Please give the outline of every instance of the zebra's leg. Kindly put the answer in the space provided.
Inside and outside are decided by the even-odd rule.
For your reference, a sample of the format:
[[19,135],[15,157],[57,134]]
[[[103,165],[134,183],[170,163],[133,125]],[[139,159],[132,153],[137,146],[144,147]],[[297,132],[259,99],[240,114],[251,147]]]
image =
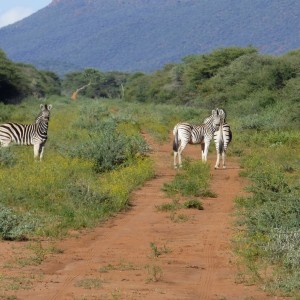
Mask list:
[[174,168],[176,169],[177,168],[177,164],[176,159],[177,161],[178,152],[175,152],[174,150]]
[[178,150],[178,165],[180,169],[182,166],[182,155],[181,155],[183,150],[181,146],[180,146]]
[[40,155],[42,150],[41,149],[41,144],[39,143],[35,144],[34,145],[34,160],[36,161],[40,158],[41,160]]
[[226,163],[225,165],[226,159],[226,152],[224,151],[223,150],[222,155],[223,169],[227,168],[226,167]]
[[6,142],[0,142],[0,147],[6,148],[4,147],[9,147],[10,143],[10,141]]
[[44,141],[42,144],[41,142],[39,149],[39,154],[38,152],[39,156],[40,161],[42,161],[44,151],[45,143]]
[[[217,158],[215,166],[215,169],[218,169],[220,165],[220,153],[221,152],[217,151]],[[223,163],[224,165],[224,161],[223,159]]]
[[188,143],[182,143],[179,148],[178,151],[178,161],[179,167],[182,167],[182,155],[181,155],[187,144]]
[[4,139],[0,139],[0,147],[4,147],[2,148],[6,147],[10,147],[9,146],[12,141],[11,138],[2,138]]
[[207,138],[204,142],[205,145],[204,148],[205,146],[204,150],[204,154],[202,158],[202,161],[207,162],[207,158],[210,142],[209,138],[208,140]]
[[205,154],[205,143],[201,143],[201,151],[202,161],[206,161],[204,160]]
[[39,153],[39,146],[41,145],[37,144],[34,144],[34,160],[36,161],[38,157]]
[[44,150],[44,144],[41,144],[39,150],[39,155],[40,161],[42,161]]

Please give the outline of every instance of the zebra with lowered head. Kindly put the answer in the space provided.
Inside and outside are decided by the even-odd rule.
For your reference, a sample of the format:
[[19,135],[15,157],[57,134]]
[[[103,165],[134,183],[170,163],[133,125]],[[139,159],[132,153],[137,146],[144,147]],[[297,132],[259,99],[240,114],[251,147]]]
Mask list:
[[174,127],[173,131],[174,139],[173,143],[174,159],[174,167],[177,168],[177,155],[178,157],[178,164],[180,168],[182,164],[181,154],[185,148],[187,144],[201,144],[202,154],[202,161],[206,162],[209,146],[214,133],[218,128],[220,124],[221,118],[219,114],[218,110],[212,110],[212,115],[205,119],[205,124],[197,125],[186,123],[179,123]]
[[214,140],[216,148],[217,156],[216,164],[215,165],[215,169],[218,169],[220,165],[220,157],[222,154],[222,167],[226,169],[226,163],[225,165],[226,159],[226,154],[227,148],[232,139],[232,132],[228,123],[226,123],[226,114],[224,110],[222,109],[217,109],[221,118],[220,123],[219,129],[218,130],[214,132]]
[[19,145],[34,145],[34,158],[42,160],[44,148],[45,144],[47,140],[48,124],[50,117],[50,111],[53,105],[41,104],[40,107],[41,110],[34,123],[30,124],[7,123],[0,125],[0,147],[8,147],[12,143]]

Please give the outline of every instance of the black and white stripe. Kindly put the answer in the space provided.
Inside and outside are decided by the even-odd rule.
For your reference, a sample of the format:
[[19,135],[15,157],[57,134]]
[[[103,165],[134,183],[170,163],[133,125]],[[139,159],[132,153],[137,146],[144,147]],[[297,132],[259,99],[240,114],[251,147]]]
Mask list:
[[221,118],[220,126],[218,130],[214,132],[214,140],[216,148],[217,156],[216,164],[215,165],[215,169],[218,169],[220,165],[220,157],[222,154],[222,167],[226,169],[226,154],[227,148],[232,139],[232,132],[228,123],[226,123],[226,114],[224,110],[222,109],[217,109]]
[[0,147],[6,147],[13,143],[20,145],[34,145],[34,157],[35,159],[39,158],[41,160],[43,155],[44,147],[47,140],[48,124],[50,116],[50,111],[53,105],[41,104],[40,107],[41,111],[36,119],[34,124],[28,124],[8,123],[0,125]]
[[178,165],[181,166],[182,162],[181,153],[185,148],[187,144],[201,144],[202,154],[202,161],[206,162],[210,142],[213,137],[214,133],[219,127],[221,118],[219,114],[218,110],[213,110],[211,116],[205,119],[205,124],[197,125],[186,123],[179,123],[174,127],[173,131],[174,139],[173,143],[174,157],[174,167],[177,168],[177,155],[178,157]]

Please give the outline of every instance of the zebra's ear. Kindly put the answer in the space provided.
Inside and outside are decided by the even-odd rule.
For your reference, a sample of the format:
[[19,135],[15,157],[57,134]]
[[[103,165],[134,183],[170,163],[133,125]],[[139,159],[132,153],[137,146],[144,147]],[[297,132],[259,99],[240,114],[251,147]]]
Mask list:
[[52,105],[50,103],[48,106],[47,104],[48,110],[50,110],[52,109]]
[[44,108],[44,104],[40,104],[40,109],[43,110]]
[[218,115],[217,114],[216,110],[212,110],[212,115],[214,116]]

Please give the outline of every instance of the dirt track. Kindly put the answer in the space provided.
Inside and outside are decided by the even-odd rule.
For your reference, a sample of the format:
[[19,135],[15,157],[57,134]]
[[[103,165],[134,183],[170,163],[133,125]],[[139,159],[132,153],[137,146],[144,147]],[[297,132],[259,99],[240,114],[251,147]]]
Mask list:
[[[154,206],[170,201],[161,190],[163,183],[171,180],[176,171],[172,167],[171,143],[164,145],[153,145],[153,154],[156,164],[157,176],[132,195],[132,208],[107,222],[102,226],[73,238],[69,238],[58,243],[57,247],[64,253],[49,255],[41,265],[26,267],[17,270],[13,268],[2,268],[15,244],[2,242],[1,253],[1,273],[13,276],[17,273],[28,276],[33,273],[32,288],[6,292],[1,290],[0,294],[16,295],[18,299],[42,300],[93,299],[175,299],[181,300],[216,299],[222,300],[273,299],[255,287],[236,283],[237,270],[231,248],[233,198],[243,192],[243,180],[238,176],[239,168],[236,160],[228,158],[228,170],[212,170],[211,190],[218,194],[218,198],[203,199],[204,210],[179,210],[189,219],[184,222],[172,222],[169,212],[158,212]],[[183,155],[200,158],[200,146],[188,146]],[[153,243],[162,254],[155,258],[149,243]],[[214,161],[215,155],[209,154],[209,158]]]

